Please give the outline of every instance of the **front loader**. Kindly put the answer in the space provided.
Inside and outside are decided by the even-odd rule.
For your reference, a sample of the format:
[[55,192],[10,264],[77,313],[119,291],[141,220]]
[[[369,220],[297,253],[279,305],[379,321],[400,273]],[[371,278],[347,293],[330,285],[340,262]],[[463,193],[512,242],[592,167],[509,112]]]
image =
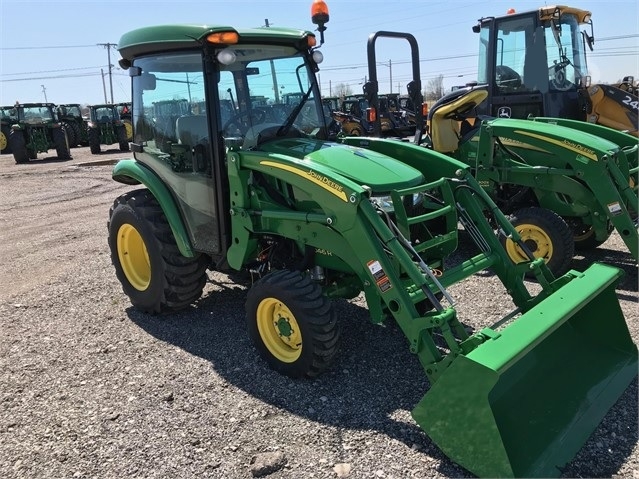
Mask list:
[[[529,251],[523,250],[506,236],[501,237],[512,262],[526,261],[530,251],[536,257],[542,257],[555,275],[561,275],[569,269],[576,250],[583,251],[600,246],[616,229],[635,259],[639,259],[639,237],[636,223],[638,200],[638,145],[635,137],[627,133],[589,122],[539,116],[533,121],[482,116],[478,112],[489,96],[490,87],[485,84],[457,89],[437,101],[428,111],[426,138],[421,137],[421,128],[417,128],[413,142],[450,156],[468,165],[475,178],[503,212],[509,215]],[[378,109],[377,78],[375,48],[377,40],[384,37],[405,39],[411,45],[413,80],[407,85],[414,104],[421,104],[419,60],[418,46],[414,37],[407,33],[381,31],[370,35],[368,42],[368,81],[363,88],[372,110]],[[379,137],[379,122],[374,122],[372,134]],[[423,115],[417,115],[420,125],[424,122]],[[365,144],[367,140],[360,140],[357,144]]]
[[[312,12],[321,41],[311,31],[277,28],[238,29],[213,25],[170,25],[142,28],[125,34],[119,41],[120,66],[132,76],[133,158],[116,163],[113,180],[136,187],[115,200],[108,217],[109,245],[116,274],[134,307],[150,314],[170,313],[195,303],[203,293],[208,271],[244,271],[254,277],[245,304],[248,331],[258,353],[273,369],[293,378],[313,378],[330,367],[339,346],[340,322],[331,302],[364,293],[373,324],[396,320],[432,386],[412,412],[414,419],[452,460],[481,476],[554,476],[574,455],[636,375],[637,355],[615,293],[621,270],[600,264],[555,278],[541,259],[512,264],[491,222],[526,250],[519,234],[473,177],[469,165],[420,146],[392,140],[370,138],[365,145],[355,137],[338,144],[330,140],[317,80],[328,10],[324,2],[314,0]],[[448,287],[488,268],[496,274],[514,301],[511,311],[495,311],[494,323],[470,332],[462,323]],[[189,95],[206,99],[206,113],[180,115],[170,131],[154,121],[152,104],[180,97],[176,86],[189,78]],[[253,105],[251,95],[273,96],[279,87],[301,94],[299,104],[283,119],[275,120],[267,106]],[[458,246],[458,223],[475,239],[476,251],[460,261],[449,261]],[[529,293],[523,278],[530,271],[542,286],[536,294]],[[221,106],[230,96],[237,107],[230,118],[222,117]]]
[[[636,137],[606,127],[576,120],[538,118],[534,121],[496,118],[477,119],[475,107],[483,102],[487,94],[485,87],[469,87],[451,93],[432,106],[429,115],[430,145],[434,150],[450,154],[471,166],[475,177],[505,213],[514,215],[514,221],[520,233],[528,238],[530,247],[546,258],[555,273],[565,272],[572,260],[573,248],[582,252],[603,244],[616,229],[635,260],[639,260],[639,238],[636,221],[639,200],[637,194],[638,174]],[[525,253],[508,240],[507,247],[513,261],[525,260]],[[562,221],[544,222],[544,211],[555,213]]]

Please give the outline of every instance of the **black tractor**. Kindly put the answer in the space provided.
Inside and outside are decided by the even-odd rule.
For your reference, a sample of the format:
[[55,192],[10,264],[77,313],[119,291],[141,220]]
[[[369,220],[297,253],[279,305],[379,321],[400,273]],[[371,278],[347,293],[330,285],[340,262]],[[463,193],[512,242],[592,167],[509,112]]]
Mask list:
[[78,145],[83,146],[88,146],[88,141],[86,121],[82,115],[81,104],[64,104],[57,106],[57,111],[58,117],[67,134],[69,145],[72,149]]
[[55,149],[59,160],[71,159],[66,131],[59,121],[55,111],[55,105],[51,103],[27,103],[25,104],[16,104],[14,108],[17,121],[12,126],[9,134],[8,143],[11,149],[16,163],[26,163],[31,159],[36,159],[38,153],[45,153],[51,149]]
[[89,106],[89,120],[87,124],[87,131],[89,147],[92,154],[100,154],[102,144],[109,145],[118,143],[120,151],[129,151],[129,144],[127,138],[126,128],[119,115],[116,105],[110,104],[104,104]]

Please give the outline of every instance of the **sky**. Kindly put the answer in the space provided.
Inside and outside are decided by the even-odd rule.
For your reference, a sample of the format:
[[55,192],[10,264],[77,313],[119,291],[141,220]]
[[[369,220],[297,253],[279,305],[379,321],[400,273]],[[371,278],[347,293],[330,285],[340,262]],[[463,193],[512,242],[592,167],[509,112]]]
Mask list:
[[[139,27],[171,23],[222,24],[242,28],[264,26],[267,20],[273,26],[314,30],[310,15],[311,0],[292,0],[285,2],[272,0],[198,1],[181,0],[169,2],[151,0],[105,1],[90,0],[72,1],[0,0],[0,105],[35,102],[95,104],[130,101],[130,78],[118,65],[117,43],[123,34]],[[381,30],[413,33],[418,42],[422,85],[442,74],[445,90],[476,80],[478,36],[471,30],[480,17],[504,15],[510,7],[519,12],[536,9],[549,3],[543,1],[486,0],[450,0],[444,1],[416,0],[326,0],[330,14],[323,47],[324,61],[320,66],[319,78],[323,96],[331,95],[339,84],[348,85],[353,93],[360,93],[368,72],[366,50],[368,35]],[[589,52],[588,64],[593,83],[602,82],[613,83],[630,74],[639,80],[639,0],[583,1],[561,3],[592,11],[595,39],[594,52]],[[379,93],[394,92],[406,93],[406,83],[411,79],[409,43],[402,40],[381,38],[377,43]],[[113,66],[109,78],[109,52]]]

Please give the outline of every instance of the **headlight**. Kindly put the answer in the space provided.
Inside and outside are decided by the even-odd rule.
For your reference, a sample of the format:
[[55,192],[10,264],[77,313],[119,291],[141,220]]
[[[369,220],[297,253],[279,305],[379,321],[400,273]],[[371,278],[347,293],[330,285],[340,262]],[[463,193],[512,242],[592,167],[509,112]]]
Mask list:
[[394,213],[394,207],[390,196],[377,196],[372,198],[371,196],[370,201],[379,208],[388,213]]

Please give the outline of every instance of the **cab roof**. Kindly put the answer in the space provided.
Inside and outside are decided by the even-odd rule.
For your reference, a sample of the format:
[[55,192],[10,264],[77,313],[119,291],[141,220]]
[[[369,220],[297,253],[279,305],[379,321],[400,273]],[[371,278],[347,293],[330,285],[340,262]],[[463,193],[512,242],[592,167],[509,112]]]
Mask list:
[[308,49],[307,36],[316,36],[310,31],[286,28],[265,27],[249,29],[238,29],[223,25],[189,24],[175,25],[162,25],[139,28],[124,34],[121,38],[117,48],[123,59],[131,60],[136,57],[150,53],[199,47],[205,44],[207,36],[212,33],[223,32],[236,32],[239,36],[239,43],[289,44],[301,48]]

